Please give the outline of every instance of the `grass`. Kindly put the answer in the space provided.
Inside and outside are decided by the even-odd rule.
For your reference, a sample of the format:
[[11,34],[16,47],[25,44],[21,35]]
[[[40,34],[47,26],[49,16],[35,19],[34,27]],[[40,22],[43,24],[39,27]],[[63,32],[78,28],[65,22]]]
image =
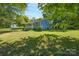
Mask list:
[[54,35],[50,34],[45,34],[43,35],[42,35],[38,37],[34,37],[22,38],[22,40],[21,41],[17,41],[12,43],[8,43],[6,42],[2,44],[0,44],[0,55],[3,56],[79,56],[79,40],[75,38],[69,37],[61,37],[57,35],[52,34]]
[[[13,31],[10,29],[6,29],[8,30],[4,29],[3,30],[1,29],[0,28],[0,32],[4,32],[2,33],[0,33],[0,55],[5,56],[20,56],[18,55],[23,56],[50,56],[48,55],[54,56],[52,55],[57,56],[72,56],[79,55],[79,30],[69,30],[65,32],[53,31],[31,31],[33,30],[27,31],[23,31],[19,30],[21,31],[15,30],[17,31]],[[6,32],[9,31],[11,32]],[[75,38],[72,38],[73,37]]]
[[[40,31],[42,32],[35,31],[29,30],[31,31],[17,31],[6,33],[0,34],[0,40],[2,40],[2,42],[0,42],[0,43],[5,42],[12,42],[22,40],[20,39],[25,37],[28,38],[28,36],[33,37],[37,37],[44,34],[54,34],[62,36],[68,36],[76,38],[79,38],[79,30],[69,30],[65,32],[61,32],[53,31]],[[5,30],[4,28],[2,31]],[[6,29],[9,30],[11,29]],[[1,32],[1,28],[0,30]]]

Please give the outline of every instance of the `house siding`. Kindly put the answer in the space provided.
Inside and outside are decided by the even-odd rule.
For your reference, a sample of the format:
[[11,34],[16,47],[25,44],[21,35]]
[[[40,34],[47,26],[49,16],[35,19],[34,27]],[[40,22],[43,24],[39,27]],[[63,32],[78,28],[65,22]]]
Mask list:
[[27,29],[30,28],[34,30],[39,30],[41,27],[41,30],[49,30],[51,28],[50,21],[46,20],[41,20],[43,21],[38,22],[40,21],[33,21],[33,23],[29,25],[26,25]]
[[50,25],[49,26],[49,21],[45,20],[44,19],[41,23],[42,30],[46,30],[49,29]]

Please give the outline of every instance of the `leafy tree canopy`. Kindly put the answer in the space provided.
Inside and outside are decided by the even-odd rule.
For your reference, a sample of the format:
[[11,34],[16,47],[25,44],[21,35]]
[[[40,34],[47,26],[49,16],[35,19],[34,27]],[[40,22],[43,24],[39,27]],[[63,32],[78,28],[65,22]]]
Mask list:
[[12,18],[11,19],[16,17],[16,15],[18,15],[23,14],[26,9],[27,5],[24,3],[18,4],[20,3],[2,3],[4,4],[0,4],[0,17],[8,18]]
[[44,17],[50,19],[54,19],[54,20],[58,18],[61,18],[59,19],[66,17],[64,18],[68,17],[66,18],[73,18],[71,19],[76,18],[78,18],[79,12],[79,4],[67,3],[60,3],[62,4],[58,3],[52,3],[54,4],[49,3],[46,3],[42,4],[38,4],[38,6],[42,11]]
[[47,3],[41,4],[42,3],[38,4],[39,9],[42,11],[44,18],[47,18],[49,20],[54,20],[54,25],[53,23],[54,26],[53,27],[58,29],[62,27],[64,30],[64,28],[77,29],[79,28],[79,4],[75,3],[77,4],[69,3]]
[[3,28],[3,25],[6,26],[8,25],[5,25],[9,23],[10,25],[10,23],[15,21],[16,17],[20,15],[23,15],[27,7],[27,4],[23,3],[19,4],[20,3],[1,3],[0,6],[0,28],[2,26]]

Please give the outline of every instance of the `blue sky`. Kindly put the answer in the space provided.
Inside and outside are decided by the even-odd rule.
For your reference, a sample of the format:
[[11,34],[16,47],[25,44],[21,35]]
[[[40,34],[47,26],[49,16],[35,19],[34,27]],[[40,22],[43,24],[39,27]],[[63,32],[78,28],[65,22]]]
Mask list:
[[30,19],[34,17],[37,18],[42,18],[43,17],[41,12],[38,8],[38,4],[36,3],[29,3],[27,7],[27,9],[25,13],[25,15],[29,17]]

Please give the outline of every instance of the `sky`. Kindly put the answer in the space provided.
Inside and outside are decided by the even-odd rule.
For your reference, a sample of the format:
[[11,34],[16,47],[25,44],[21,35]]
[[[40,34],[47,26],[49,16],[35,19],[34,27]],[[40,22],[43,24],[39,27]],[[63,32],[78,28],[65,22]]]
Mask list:
[[41,11],[38,9],[38,4],[36,3],[29,3],[26,10],[25,15],[29,17],[29,19],[32,19],[34,16],[37,20],[37,18],[43,18]]

